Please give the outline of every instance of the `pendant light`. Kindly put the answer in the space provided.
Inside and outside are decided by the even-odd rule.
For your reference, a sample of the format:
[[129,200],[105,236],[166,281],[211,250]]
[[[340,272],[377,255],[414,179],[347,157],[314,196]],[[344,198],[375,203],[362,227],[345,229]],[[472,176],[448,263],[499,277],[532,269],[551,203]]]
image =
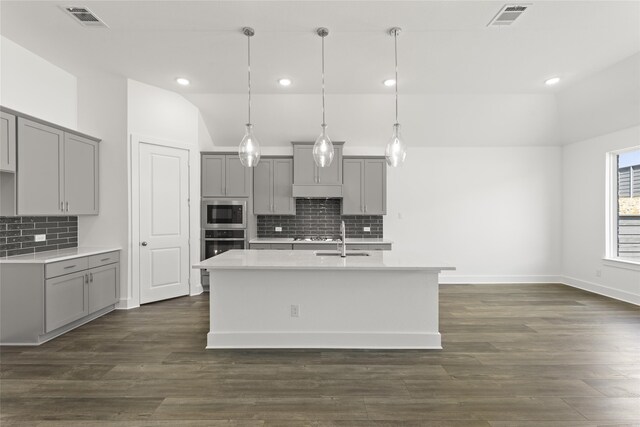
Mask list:
[[315,162],[318,167],[328,167],[332,162],[334,155],[334,150],[333,145],[327,133],[325,119],[325,94],[324,71],[324,39],[329,33],[328,29],[324,28],[318,28],[317,33],[322,39],[322,126],[321,124],[322,130],[320,135],[316,140],[313,147],[313,157]]
[[394,37],[395,67],[395,123],[393,126],[393,134],[386,146],[385,153],[385,157],[388,165],[394,167],[402,165],[406,157],[406,146],[402,138],[400,131],[400,125],[398,121],[398,70],[397,47],[397,38],[402,29],[398,27],[394,27],[389,30],[389,34]]
[[251,38],[255,33],[253,28],[246,27],[241,30],[246,37],[247,35],[248,49],[248,121],[246,125],[245,134],[240,143],[238,151],[239,157],[242,165],[246,167],[255,167],[258,163],[261,155],[259,142],[253,132],[253,126],[251,123],[251,68],[250,64],[251,55],[250,42]]

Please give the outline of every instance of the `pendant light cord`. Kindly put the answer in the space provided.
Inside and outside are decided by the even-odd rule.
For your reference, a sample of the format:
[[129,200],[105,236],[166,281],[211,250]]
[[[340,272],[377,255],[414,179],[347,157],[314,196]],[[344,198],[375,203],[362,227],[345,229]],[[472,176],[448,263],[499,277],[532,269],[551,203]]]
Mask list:
[[395,63],[395,121],[397,125],[398,123],[398,66],[397,43],[397,35],[398,31],[394,29],[394,41]]
[[248,124],[251,124],[251,51],[250,42],[251,36],[247,35],[248,47]]
[[324,47],[324,42],[325,36],[322,36],[322,91],[322,126],[326,126],[325,119],[325,68]]

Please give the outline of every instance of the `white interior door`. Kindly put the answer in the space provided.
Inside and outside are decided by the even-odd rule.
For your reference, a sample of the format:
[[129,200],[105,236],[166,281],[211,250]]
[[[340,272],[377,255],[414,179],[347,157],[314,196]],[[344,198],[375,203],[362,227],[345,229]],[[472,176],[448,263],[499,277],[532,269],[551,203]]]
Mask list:
[[189,152],[185,150],[140,142],[139,147],[140,220],[139,228],[140,236],[140,304],[189,294]]

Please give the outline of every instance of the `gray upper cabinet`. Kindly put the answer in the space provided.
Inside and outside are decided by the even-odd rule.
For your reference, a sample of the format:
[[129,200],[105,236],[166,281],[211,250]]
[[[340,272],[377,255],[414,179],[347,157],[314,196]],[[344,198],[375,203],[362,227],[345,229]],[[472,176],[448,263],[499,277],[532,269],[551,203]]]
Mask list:
[[17,202],[17,215],[54,215],[64,213],[78,215],[98,213],[98,174],[99,154],[98,141],[69,133],[51,126],[18,117],[18,127]]
[[334,157],[330,166],[325,168],[321,168],[316,165],[312,155],[313,143],[299,142],[293,142],[294,164],[293,197],[342,197],[342,183],[343,179],[342,160],[342,146],[345,142],[334,142]]
[[32,215],[59,214],[64,213],[63,170],[64,131],[22,118],[18,118],[18,132],[19,136],[18,153],[17,184],[17,215]]
[[204,154],[202,157],[202,197],[249,197],[251,189],[251,168],[244,167],[241,163],[238,155],[222,154]]
[[382,215],[386,214],[386,163],[384,158],[344,158],[344,175],[342,215]]
[[16,172],[16,116],[4,112],[0,112],[0,172]]
[[65,212],[71,214],[98,214],[98,142],[69,133],[65,134],[64,159],[64,188]]
[[256,167],[254,173],[254,214],[265,215],[295,215],[295,201],[292,195],[293,179],[293,159],[289,158],[263,158]]

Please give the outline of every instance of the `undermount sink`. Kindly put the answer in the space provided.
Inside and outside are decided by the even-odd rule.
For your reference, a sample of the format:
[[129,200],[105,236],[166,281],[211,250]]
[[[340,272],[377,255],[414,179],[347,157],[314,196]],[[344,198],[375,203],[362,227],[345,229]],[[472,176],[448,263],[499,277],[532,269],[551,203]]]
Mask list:
[[[334,252],[328,252],[318,251],[314,253],[317,256],[341,256],[341,254],[342,253],[333,251]],[[366,252],[347,252],[346,255],[347,257],[354,256],[369,256],[370,254]]]

